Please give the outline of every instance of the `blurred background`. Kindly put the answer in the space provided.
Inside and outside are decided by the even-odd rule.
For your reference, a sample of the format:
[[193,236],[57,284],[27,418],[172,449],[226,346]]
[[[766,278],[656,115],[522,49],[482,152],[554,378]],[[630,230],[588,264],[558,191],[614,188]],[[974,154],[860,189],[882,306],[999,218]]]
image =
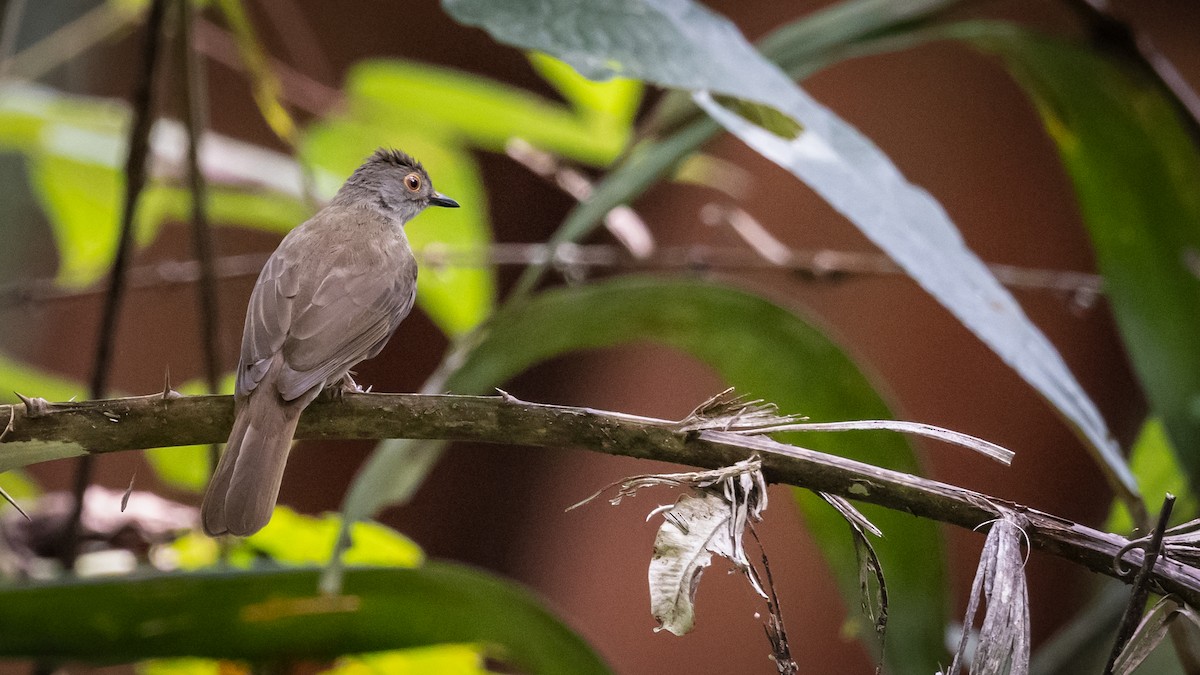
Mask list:
[[[706,574],[697,597],[697,630],[683,638],[659,632],[647,607],[646,568],[657,525],[643,518],[664,497],[647,495],[614,508],[601,501],[567,513],[563,509],[622,476],[675,468],[577,450],[454,444],[411,504],[381,513],[380,521],[413,538],[431,557],[453,559],[495,571],[531,587],[621,673],[772,673],[753,594],[719,562]],[[1030,387],[909,278],[893,273],[800,274],[783,270],[697,267],[681,274],[723,280],[765,296],[822,327],[852,356],[901,419],[931,423],[987,439],[1017,452],[1012,467],[1004,468],[958,448],[914,440],[926,475],[1099,527],[1109,513],[1111,494],[1074,434]],[[943,204],[971,247],[986,262],[1067,273],[1092,273],[1096,267],[1069,178],[1030,101],[995,59],[955,44],[941,43],[838,63],[803,82],[806,89],[876,142],[913,183],[925,187]],[[560,97],[522,54],[450,19],[436,3],[257,0],[244,4],[268,53],[280,65],[289,109],[302,128],[346,110],[341,92],[349,71],[364,60],[398,58],[479,75],[554,100]],[[810,190],[735,139],[723,134],[704,148],[724,186],[661,183],[632,204],[661,247],[715,246],[750,251],[745,239],[715,213],[738,206],[790,248],[856,254],[869,261],[878,250]],[[711,370],[686,355],[654,344],[635,344],[556,357],[503,386],[523,400],[581,406],[675,419],[726,386]],[[871,673],[875,665],[858,641],[843,630],[847,613],[821,552],[810,538],[786,488],[775,486],[762,535],[795,654],[808,672]],[[1081,287],[1077,292],[1046,288],[1013,289],[1023,308],[1052,341],[1126,447],[1139,430],[1147,410],[1104,299]],[[110,389],[132,395],[160,391],[167,371],[175,384],[202,379],[204,370],[193,286],[160,284],[130,289],[117,332]],[[90,377],[104,285],[98,277],[69,296],[0,305],[0,350],[12,361],[82,384]],[[426,160],[434,183],[485,223],[497,243],[545,242],[576,201],[501,150],[469,149],[482,188],[461,196],[439,182],[438,159]],[[207,64],[209,128],[220,134],[287,155],[289,148],[263,119],[227,27],[204,10],[195,41]],[[0,284],[18,285],[60,274],[59,248],[19,153],[0,154],[5,219],[0,254]],[[39,83],[74,94],[129,100],[138,68],[141,31],[135,21],[36,77]],[[293,451],[279,502],[305,513],[336,511],[371,442],[303,442]],[[420,308],[407,319],[381,356],[358,367],[358,383],[386,392],[415,392],[435,369],[449,343],[439,326]],[[1157,45],[1193,87],[1200,86],[1200,3],[1145,0],[1112,3],[1116,12]],[[1092,594],[1096,580],[1069,564],[1035,552],[1028,563],[1035,645],[1049,636]],[[1015,20],[1056,35],[1082,36],[1076,16],[1061,3],[1011,1],[974,3],[961,12]],[[122,491],[136,470],[136,487],[196,506],[200,495],[157,478],[141,452],[100,457],[94,483]],[[715,0],[706,4],[735,21],[750,39],[830,3]],[[219,356],[224,371],[236,363],[244,307],[257,270],[219,281]],[[25,6],[16,47],[22,50],[100,5],[96,2],[62,0]],[[961,617],[982,541],[979,534],[946,528],[953,617]],[[135,252],[134,266],[191,258],[190,230],[183,219],[170,220]],[[214,241],[217,255],[269,254],[280,238],[279,230],[225,226],[216,215]],[[71,488],[70,461],[30,466],[28,473],[46,492]],[[180,118],[173,68],[162,69],[156,115]],[[497,269],[500,298],[521,270],[511,264]],[[600,165],[566,159],[586,175],[600,176]],[[648,87],[640,111],[649,111],[661,94]],[[583,269],[584,281],[613,274],[611,269]],[[603,231],[587,243],[621,245]],[[402,134],[422,135],[421,119]],[[19,673],[24,665],[10,662],[0,670]],[[572,283],[556,272],[546,284]]]

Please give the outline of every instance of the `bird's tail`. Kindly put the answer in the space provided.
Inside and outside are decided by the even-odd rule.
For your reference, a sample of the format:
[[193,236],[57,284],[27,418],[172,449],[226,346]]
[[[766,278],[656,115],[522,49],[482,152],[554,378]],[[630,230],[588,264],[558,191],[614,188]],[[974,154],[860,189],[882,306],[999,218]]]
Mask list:
[[298,402],[286,403],[280,400],[272,383],[264,380],[247,398],[237,411],[230,437],[205,494],[201,511],[204,531],[211,536],[228,533],[246,537],[267,525],[277,500],[286,462],[303,405]]

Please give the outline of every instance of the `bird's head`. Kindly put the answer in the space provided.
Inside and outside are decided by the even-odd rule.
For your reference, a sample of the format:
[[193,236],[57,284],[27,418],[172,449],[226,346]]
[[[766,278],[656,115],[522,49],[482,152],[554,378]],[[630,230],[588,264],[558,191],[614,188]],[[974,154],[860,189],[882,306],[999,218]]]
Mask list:
[[414,217],[427,206],[458,207],[459,203],[435,190],[427,173],[420,163],[407,154],[397,150],[380,148],[357,169],[339,192],[338,198],[346,196],[354,200],[365,199],[371,200],[372,206],[393,214],[406,221]]

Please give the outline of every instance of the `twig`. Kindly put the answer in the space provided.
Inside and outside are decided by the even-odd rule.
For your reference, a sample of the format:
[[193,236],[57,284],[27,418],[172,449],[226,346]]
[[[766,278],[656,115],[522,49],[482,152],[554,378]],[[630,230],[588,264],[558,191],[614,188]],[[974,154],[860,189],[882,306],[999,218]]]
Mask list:
[[329,59],[323,51],[321,35],[314,29],[311,22],[306,18],[302,9],[293,0],[268,0],[256,4],[267,16],[269,22],[281,38],[280,43],[298,66],[315,75],[315,79],[321,82],[331,82],[335,80],[334,71]]
[[103,2],[29,47],[12,55],[5,67],[7,74],[31,80],[37,79],[101,42],[118,34],[133,25],[140,15],[121,11],[113,3]]
[[[280,81],[282,98],[295,107],[312,115],[323,115],[342,101],[341,92],[306,75],[273,57],[268,57],[271,68]],[[226,66],[242,72],[246,72],[246,67],[239,56],[234,38],[227,30],[206,19],[198,17],[196,25],[196,47],[198,51]]]
[[[1115,663],[1139,625],[1151,589],[1150,585],[1153,570],[1163,551],[1163,536],[1168,527],[1168,523],[1176,497],[1168,493],[1165,497],[1156,527],[1151,534],[1148,542],[1144,543],[1142,565],[1133,579],[1130,597],[1104,671],[1105,675],[1112,675]],[[1115,562],[1119,562],[1122,549]]]
[[[200,336],[204,359],[205,378],[209,393],[218,393],[221,371],[219,353],[219,312],[216,285],[213,237],[207,214],[208,185],[199,164],[199,145],[201,136],[206,126],[206,96],[207,86],[203,60],[197,58],[193,48],[194,14],[190,0],[175,0],[179,29],[177,65],[180,71],[181,93],[187,137],[187,172],[191,197],[191,220],[194,252],[199,273],[197,287],[200,310]],[[218,456],[218,447],[214,444],[209,448],[210,466],[215,468]]]
[[748,528],[759,549],[766,582],[765,586],[769,593],[767,600],[768,618],[764,625],[764,630],[772,648],[772,658],[776,664],[777,670],[781,675],[793,675],[799,672],[799,667],[791,653],[789,641],[780,608],[779,598],[777,593],[765,548],[752,521],[748,523]]
[[[125,276],[132,248],[134,219],[138,198],[146,182],[146,166],[152,117],[152,105],[159,50],[164,31],[166,0],[153,0],[149,10],[142,56],[142,68],[133,99],[133,114],[125,172],[126,180],[119,238],[110,282],[106,296],[90,385],[91,398],[101,398],[107,391],[118,316],[125,287]],[[83,495],[90,480],[93,467],[91,457],[84,457],[77,465],[73,486],[74,506],[64,532],[61,560],[65,568],[72,568],[77,555],[79,526],[83,505]]]
[[[960,487],[774,441],[764,437],[709,430],[681,431],[678,422],[583,408],[525,403],[509,397],[347,393],[340,401],[317,400],[303,413],[296,435],[298,439],[369,439],[392,438],[439,439],[550,447],[580,447],[600,452],[709,468],[727,467],[758,453],[767,480],[836,495],[971,529],[1013,511],[1027,521],[1030,545],[1099,573],[1129,581],[1114,569],[1111,561],[1130,541],[1118,535],[1101,532],[1060,517]],[[62,455],[218,442],[226,437],[234,420],[232,396],[200,396],[166,399],[159,393],[143,397],[39,405],[31,417],[23,404],[16,404],[13,430],[0,444],[0,469],[30,463],[29,453],[39,452],[38,460],[48,459],[46,448],[57,447]],[[1158,558],[1149,581],[1155,592],[1174,593],[1185,603],[1200,607],[1200,570],[1166,556]],[[1125,555],[1133,565],[1142,563],[1142,552],[1136,549]],[[10,412],[0,405],[0,418]]]
[[[521,139],[511,139],[506,145],[506,154],[512,159],[572,197],[579,202],[584,202],[591,198],[594,187],[589,178],[573,168],[566,165],[555,155],[539,150]],[[606,228],[635,258],[642,259],[651,255],[656,247],[649,227],[629,205],[620,205],[610,210],[603,219]]]
[[0,32],[0,79],[7,78],[12,62],[12,58],[15,53],[26,5],[26,0],[10,0],[6,5],[3,12],[3,26]]
[[[780,270],[794,273],[805,280],[834,282],[861,277],[900,276],[903,272],[882,254],[846,251],[791,249],[786,263],[778,266],[748,249],[697,245],[659,248],[654,255],[644,259],[635,258],[619,247],[608,245],[564,245],[554,249],[544,244],[498,243],[484,248],[453,248],[433,244],[415,252],[418,260],[431,268],[460,267],[522,266],[548,262],[559,267],[570,266],[584,270],[641,271],[657,270],[751,272]],[[1102,277],[1089,273],[992,264],[988,266],[1000,281],[1011,288],[1068,294],[1077,307],[1088,308],[1103,294]],[[52,279],[33,279],[0,286],[0,309],[97,295],[99,289],[68,289],[56,285]],[[197,261],[167,260],[129,268],[127,286],[131,288],[154,288],[196,283],[201,276]],[[265,262],[267,254],[238,254],[214,259],[215,276],[220,279],[256,276]]]
[[274,134],[291,149],[295,149],[299,141],[299,129],[291,114],[283,104],[282,87],[274,70],[272,62],[258,37],[242,0],[217,0],[215,6],[231,30],[237,51],[249,77],[253,98],[264,121]]

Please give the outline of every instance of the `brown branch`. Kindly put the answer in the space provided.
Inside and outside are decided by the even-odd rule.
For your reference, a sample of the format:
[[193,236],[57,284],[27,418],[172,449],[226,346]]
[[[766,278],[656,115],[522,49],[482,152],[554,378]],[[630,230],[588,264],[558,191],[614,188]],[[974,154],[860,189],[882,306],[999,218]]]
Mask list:
[[[394,438],[439,439],[556,447],[581,447],[594,451],[709,468],[724,467],[758,453],[768,480],[867,502],[970,529],[985,525],[1007,510],[1020,514],[1029,524],[1027,532],[1032,546],[1101,574],[1121,578],[1112,562],[1130,541],[1044,512],[963,488],[777,442],[765,437],[718,431],[682,431],[676,422],[583,408],[525,403],[508,396],[493,397],[399,394],[346,394],[341,401],[317,400],[305,411],[296,434],[298,439],[367,439]],[[226,438],[233,420],[233,402],[230,396],[179,397],[158,395],[110,400],[51,404],[36,400],[14,406],[12,431],[0,443],[0,468],[77,454],[105,453],[120,450],[219,442]],[[1154,567],[1151,586],[1157,591],[1173,593],[1192,606],[1200,606],[1200,571],[1164,555]],[[1131,566],[1143,563],[1142,550],[1131,550],[1126,559]],[[0,406],[0,419],[9,417],[9,406]]]

